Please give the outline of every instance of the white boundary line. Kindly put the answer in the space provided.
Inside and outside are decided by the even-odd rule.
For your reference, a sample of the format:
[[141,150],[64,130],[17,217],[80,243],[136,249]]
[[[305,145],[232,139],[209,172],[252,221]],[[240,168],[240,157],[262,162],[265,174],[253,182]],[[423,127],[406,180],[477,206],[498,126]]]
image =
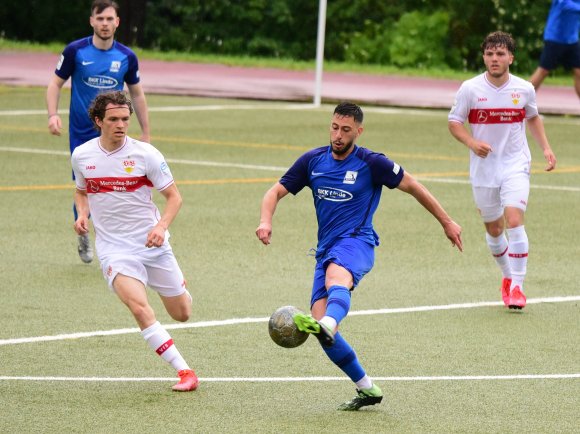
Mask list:
[[[236,168],[252,170],[259,170],[279,172],[285,172],[289,167],[274,166],[256,165],[233,163],[229,163],[210,161],[175,159],[167,158],[167,162],[174,164],[179,164],[203,166]],[[0,146],[0,152],[10,152],[62,156],[70,156],[70,152],[29,148],[7,147]],[[418,179],[423,182],[429,182],[453,184],[462,184],[469,185],[471,181],[463,179],[427,177],[417,176]],[[568,186],[540,185],[532,184],[529,186],[534,189],[543,190],[580,192],[580,187]]]
[[[273,102],[264,102],[261,104],[224,104],[202,105],[176,106],[152,107],[147,108],[149,112],[168,112],[191,111],[208,111],[231,110],[298,110],[321,111],[327,112],[329,108],[333,108],[333,104],[324,104],[320,106],[310,103],[281,104]],[[364,111],[368,113],[387,114],[405,114],[425,116],[447,117],[448,110],[439,108],[432,109],[426,108],[380,107],[363,105]],[[0,116],[20,116],[41,115],[46,116],[46,109],[35,109],[33,110],[0,110]],[[570,118],[566,116],[550,115],[544,117],[544,122],[560,124],[578,125],[577,117]],[[62,115],[68,115],[69,109],[63,109],[58,111]]]
[[[391,382],[447,381],[518,380],[568,379],[580,379],[580,373],[574,373],[570,374],[530,374],[500,375],[494,376],[490,375],[472,376],[437,376],[411,377],[385,376],[383,377],[373,376],[373,380]],[[9,376],[0,376],[0,381],[48,381],[81,382],[175,382],[175,377],[168,378],[162,377],[55,377]],[[319,382],[352,381],[347,377],[316,377],[216,377],[200,378],[200,382],[236,382],[240,383],[261,382]]]
[[[482,302],[466,303],[443,305],[420,306],[401,308],[388,308],[368,310],[353,311],[349,312],[349,316],[360,316],[393,314],[448,310],[465,309],[498,306],[503,306],[503,302],[495,302]],[[0,346],[40,342],[44,342],[77,339],[99,336],[107,336],[139,333],[140,329],[136,328],[129,328],[64,334],[23,338],[4,339],[0,340]],[[255,323],[265,323],[270,319],[267,317],[250,317],[246,318],[236,318],[221,320],[204,321],[189,323],[169,324],[163,326],[167,329],[184,329],[214,327]],[[532,298],[527,300],[527,304],[552,303],[556,303],[580,301],[580,295],[578,296],[550,297],[544,298]]]

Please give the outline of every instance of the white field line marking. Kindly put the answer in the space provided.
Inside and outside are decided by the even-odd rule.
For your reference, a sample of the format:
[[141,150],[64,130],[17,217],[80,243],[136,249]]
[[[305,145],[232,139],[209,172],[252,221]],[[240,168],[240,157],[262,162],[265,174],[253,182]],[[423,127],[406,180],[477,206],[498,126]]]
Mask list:
[[[264,104],[212,105],[175,106],[153,107],[148,107],[149,112],[172,112],[195,111],[244,110],[302,110],[324,112],[334,109],[334,105],[324,104],[318,107],[310,103],[281,104],[269,103],[262,103]],[[412,115],[437,117],[446,119],[448,111],[443,109],[400,108],[390,107],[363,107],[365,112],[389,115]],[[543,116],[544,124],[578,125],[577,117],[571,118],[560,116]],[[20,116],[39,115],[46,116],[46,110],[40,110],[0,110],[0,116]],[[61,116],[69,114],[69,110],[64,109],[59,112]]]
[[226,163],[206,161],[185,160],[177,159],[173,159],[167,158],[166,161],[173,164],[199,165],[200,166],[223,167],[238,168],[256,170],[274,171],[283,173],[288,170],[288,167],[272,166],[255,165],[232,163]]
[[[273,103],[264,103],[262,104],[245,104],[231,105],[227,104],[180,106],[148,107],[149,112],[169,112],[192,111],[246,110],[302,110],[327,112],[335,107],[329,104],[324,104],[318,107],[310,103],[279,104]],[[363,107],[365,112],[390,115],[393,114],[406,114],[447,118],[448,110],[442,109],[431,109],[391,107]],[[46,109],[32,109],[30,110],[0,110],[0,116],[17,116],[40,115],[46,116]],[[578,125],[577,117],[571,118],[559,116],[543,116],[544,123],[552,124],[553,123],[557,124]],[[70,114],[68,108],[58,111],[61,116]]]
[[[503,302],[481,302],[426,306],[420,306],[401,308],[388,308],[368,310],[353,311],[349,312],[349,316],[361,316],[406,313],[461,309],[465,309],[498,306],[503,306]],[[89,332],[83,332],[45,336],[5,339],[0,340],[0,346],[27,343],[55,341],[101,336],[119,335],[137,333],[141,331],[137,328],[126,328],[124,329],[119,329]],[[253,323],[266,323],[270,319],[267,317],[250,317],[246,318],[237,318],[222,320],[203,321],[190,323],[169,324],[163,325],[167,329],[183,329],[213,327]],[[575,296],[553,297],[528,299],[526,304],[553,303],[560,303],[565,302],[580,301],[580,296]]]
[[[147,108],[149,112],[170,112],[193,111],[208,111],[231,110],[237,110],[241,109],[246,110],[313,110],[322,111],[322,107],[317,107],[310,103],[300,104],[265,104],[260,105],[256,104],[222,105],[207,105],[177,106],[151,107]],[[16,116],[39,115],[46,115],[46,110],[0,110],[0,116]],[[59,110],[59,115],[63,116],[69,114],[69,109]]]
[[[530,374],[500,375],[494,376],[490,375],[470,376],[426,376],[405,377],[389,376],[381,377],[373,376],[373,380],[380,381],[398,382],[443,381],[519,380],[569,379],[580,379],[580,373],[573,373],[571,374]],[[175,377],[168,378],[162,377],[50,377],[14,376],[0,376],[0,381],[52,381],[75,382],[175,382]],[[350,381],[349,377],[209,377],[207,378],[200,378],[200,382],[238,382],[242,383],[259,382],[321,382]]]
[[[423,182],[450,183],[448,184],[462,184],[471,185],[470,181],[465,179],[445,178],[439,178],[423,177],[418,174],[417,179]],[[580,187],[568,186],[560,186],[544,185],[530,184],[530,188],[544,190],[570,191],[575,192],[580,192]]]
[[[272,104],[264,103],[262,104],[248,104],[228,105],[228,104],[177,106],[151,107],[147,108],[149,112],[170,112],[193,111],[209,111],[232,110],[294,110],[325,111],[325,112],[334,107],[330,105],[316,106],[310,103],[282,104]],[[383,108],[368,107],[364,111],[385,114],[410,114],[433,115],[440,115],[447,112],[440,111],[415,109]],[[33,109],[29,110],[0,110],[0,116],[13,116],[46,115],[46,110]],[[69,114],[69,109],[59,110],[61,116]]]
[[[281,172],[285,172],[289,167],[273,166],[255,165],[194,160],[173,159],[167,158],[167,162],[174,164],[180,164],[204,166],[217,167],[227,167],[254,170],[259,170]],[[28,148],[8,147],[0,147],[0,151],[9,152],[26,153],[50,155],[70,156],[70,152]],[[416,176],[421,182],[430,182],[454,184],[461,184],[470,185],[470,180],[448,178],[435,178]],[[540,185],[531,184],[530,187],[534,189],[544,190],[565,191],[580,192],[580,187],[566,186]]]
[[46,155],[65,156],[70,157],[70,152],[66,151],[60,151],[40,149],[29,148],[9,147],[0,147],[0,151],[9,152],[21,153],[42,154]]

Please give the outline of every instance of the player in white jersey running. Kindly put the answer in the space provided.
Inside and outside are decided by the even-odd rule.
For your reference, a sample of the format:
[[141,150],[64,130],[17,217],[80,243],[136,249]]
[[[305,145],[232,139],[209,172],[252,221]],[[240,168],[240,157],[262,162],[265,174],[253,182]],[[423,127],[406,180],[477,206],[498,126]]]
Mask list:
[[[501,290],[504,304],[511,309],[522,309],[527,304],[523,289],[523,283],[526,274],[529,244],[524,225],[524,214],[528,203],[531,156],[526,137],[526,124],[542,151],[547,162],[546,171],[554,170],[556,159],[546,136],[542,120],[538,113],[534,88],[532,84],[509,73],[509,67],[514,60],[515,43],[511,35],[503,32],[495,32],[488,35],[481,45],[486,72],[463,83],[457,94],[455,102],[448,116],[448,124],[451,134],[470,149],[470,178],[475,202],[486,228],[486,241],[503,275]],[[468,121],[471,133],[463,124]]]
[[[127,134],[132,105],[126,94],[120,91],[98,94],[89,110],[89,114],[101,136],[91,140],[74,149],[71,160],[76,182],[75,203],[78,213],[74,228],[78,235],[89,233],[89,214],[91,214],[96,233],[96,248],[103,274],[110,287],[133,314],[144,338],[153,350],[176,369],[180,380],[172,389],[178,391],[191,391],[198,387],[198,378],[176,348],[170,335],[156,319],[155,313],[147,300],[146,285],[158,293],[167,311],[173,319],[184,322],[188,320],[191,313],[191,296],[187,290],[185,280],[168,241],[169,235],[167,230],[181,207],[182,199],[162,154],[150,144],[130,138]],[[166,198],[166,204],[162,215],[152,201],[152,190],[153,186]]]

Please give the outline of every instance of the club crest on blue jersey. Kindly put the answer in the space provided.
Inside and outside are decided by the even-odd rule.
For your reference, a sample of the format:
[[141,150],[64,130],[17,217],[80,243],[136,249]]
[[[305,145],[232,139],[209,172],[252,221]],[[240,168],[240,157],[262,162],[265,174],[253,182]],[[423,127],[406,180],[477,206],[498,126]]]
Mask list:
[[346,184],[354,184],[356,181],[358,173],[357,171],[347,171],[343,180],[343,183]]
[[318,187],[316,191],[316,195],[319,199],[331,201],[336,202],[343,202],[351,200],[353,196],[350,192],[343,190],[331,187]]
[[117,71],[118,73],[121,67],[121,62],[119,61],[112,61],[111,64],[110,68],[110,72],[116,73]]

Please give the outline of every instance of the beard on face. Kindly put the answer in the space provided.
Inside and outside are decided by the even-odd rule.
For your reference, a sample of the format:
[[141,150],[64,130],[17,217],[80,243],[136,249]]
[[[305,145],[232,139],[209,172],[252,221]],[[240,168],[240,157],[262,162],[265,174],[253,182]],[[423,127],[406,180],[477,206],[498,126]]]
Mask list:
[[103,36],[103,32],[98,30],[96,32],[95,30],[95,35],[100,39],[104,41],[106,41],[114,37],[115,31],[114,29],[108,32],[108,34],[104,35]]
[[334,146],[334,144],[331,140],[331,148],[333,153],[337,155],[343,155],[347,153],[352,147],[354,143],[354,142],[351,141],[350,143],[343,143],[344,147],[341,149],[336,149]]

